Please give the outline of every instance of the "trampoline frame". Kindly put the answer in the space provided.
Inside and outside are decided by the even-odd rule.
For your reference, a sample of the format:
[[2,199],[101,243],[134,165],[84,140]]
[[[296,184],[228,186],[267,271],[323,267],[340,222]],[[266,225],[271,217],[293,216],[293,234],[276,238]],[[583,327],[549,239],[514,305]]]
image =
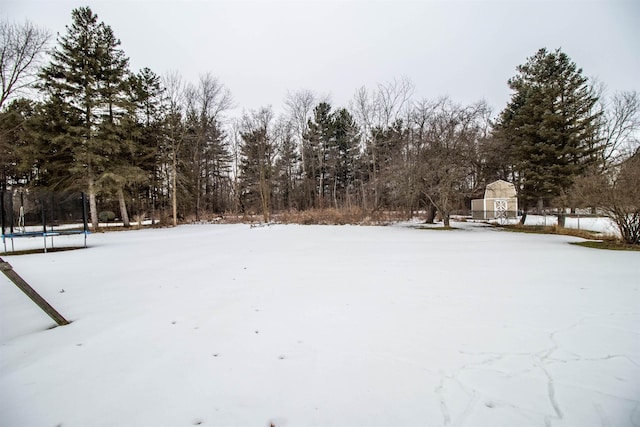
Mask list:
[[[45,208],[45,204],[41,203],[42,231],[26,231],[23,224],[24,219],[22,217],[19,226],[22,230],[18,231],[14,231],[13,206],[9,211],[10,216],[8,225],[4,214],[5,210],[5,193],[3,190],[0,194],[0,223],[4,253],[8,255],[7,246],[7,240],[11,239],[11,252],[15,252],[14,240],[16,238],[43,237],[44,249],[44,253],[47,253],[47,238],[51,237],[51,248],[53,248],[53,236],[74,235],[84,234],[84,248],[87,248],[87,236],[90,232],[88,226],[86,202],[86,196],[84,192],[81,192],[83,220],[83,225],[82,229],[54,229],[53,225],[47,226],[46,221]],[[23,202],[21,193],[21,212],[23,212]],[[4,233],[8,227],[10,233]]]

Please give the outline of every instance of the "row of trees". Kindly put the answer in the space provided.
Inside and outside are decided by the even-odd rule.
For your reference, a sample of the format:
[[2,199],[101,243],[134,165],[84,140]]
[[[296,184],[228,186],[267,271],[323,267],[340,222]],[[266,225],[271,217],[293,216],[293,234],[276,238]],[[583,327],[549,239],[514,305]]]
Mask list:
[[[315,104],[313,96],[305,91],[290,95],[287,101],[290,113],[277,119],[269,108],[245,114],[241,121],[238,143],[240,154],[237,193],[241,209],[258,205],[266,221],[272,210],[290,209],[327,208],[347,209],[357,207],[372,212],[384,209],[403,210],[410,216],[416,209],[428,209],[433,217],[437,209],[447,222],[452,209],[464,209],[464,199],[472,196],[480,183],[492,178],[496,171],[488,170],[483,163],[481,151],[488,144],[490,125],[490,110],[484,102],[463,107],[446,98],[412,104],[407,101],[385,105],[384,96],[388,94],[399,100],[407,96],[412,88],[405,82],[381,86],[372,95],[363,90],[358,93],[352,112],[345,108],[334,109],[329,102],[323,101]],[[296,123],[294,117],[305,118]]]
[[[176,72],[162,77],[147,69],[131,73],[127,58],[112,30],[87,7],[73,10],[72,21],[41,68],[37,65],[49,35],[32,26],[2,23],[3,55],[2,71],[3,81],[0,116],[1,184],[4,189],[17,186],[43,186],[60,190],[79,189],[89,193],[91,221],[97,228],[98,206],[117,202],[122,220],[128,224],[128,212],[168,218],[175,224],[182,218],[199,219],[228,212],[261,214],[266,222],[274,211],[334,208],[357,208],[370,214],[391,209],[411,215],[417,210],[426,210],[430,221],[438,210],[447,225],[451,212],[467,208],[469,198],[480,195],[486,183],[499,178],[515,182],[524,208],[555,205],[573,207],[587,202],[586,193],[592,194],[588,202],[596,207],[594,183],[611,186],[637,145],[640,99],[635,91],[617,94],[607,103],[603,88],[590,82],[564,52],[542,49],[517,68],[518,73],[508,83],[514,95],[496,119],[485,102],[462,106],[447,98],[414,100],[411,82],[403,80],[357,90],[348,108],[332,106],[329,100],[304,90],[288,94],[280,116],[270,107],[244,112],[240,118],[228,117],[232,104],[230,92],[211,74],[203,74],[196,84],[185,83]],[[37,96],[9,99],[23,87],[37,87]]]

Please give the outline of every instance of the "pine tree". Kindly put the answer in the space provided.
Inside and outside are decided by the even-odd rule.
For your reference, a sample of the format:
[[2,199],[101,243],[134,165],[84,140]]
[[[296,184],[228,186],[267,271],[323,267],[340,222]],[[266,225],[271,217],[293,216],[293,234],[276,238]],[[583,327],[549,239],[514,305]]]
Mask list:
[[313,116],[308,122],[308,130],[303,136],[304,161],[306,162],[305,169],[307,174],[306,178],[313,190],[313,200],[316,207],[323,208],[326,195],[329,194],[329,177],[328,162],[334,136],[333,120],[330,103],[322,102],[315,107]]
[[372,194],[373,206],[374,211],[386,206],[393,206],[395,197],[392,188],[398,186],[399,171],[404,165],[402,156],[408,134],[406,125],[402,119],[398,119],[388,126],[376,126],[372,128],[366,143],[364,155],[366,159],[366,180]]
[[36,104],[28,99],[20,98],[11,102],[0,113],[0,191],[3,191],[15,184],[22,185],[28,184],[32,180],[36,159],[34,155],[29,128],[36,111]]
[[76,139],[71,137],[69,129],[77,129],[82,127],[82,114],[76,109],[71,109],[58,94],[51,94],[47,100],[37,105],[35,113],[30,125],[32,141],[34,164],[36,171],[34,185],[45,187],[55,190],[63,190],[84,191],[86,187],[86,179],[82,171],[76,168],[76,161],[73,150]]
[[343,108],[332,112],[330,103],[322,102],[315,107],[313,116],[308,122],[308,130],[303,136],[303,144],[306,178],[315,190],[314,195],[317,207],[324,208],[328,198],[335,208],[350,204],[348,192],[353,192],[359,160],[359,128],[350,112]]
[[130,226],[125,197],[125,188],[130,184],[142,181],[145,177],[142,169],[134,163],[138,153],[139,131],[135,115],[135,107],[130,96],[128,59],[120,48],[120,41],[116,39],[110,27],[101,23],[100,27],[97,54],[99,74],[98,78],[100,99],[104,110],[100,121],[98,136],[104,149],[109,150],[106,154],[108,158],[98,181],[106,190],[115,192],[119,203],[120,215],[125,227]]
[[333,125],[335,149],[336,158],[334,162],[333,182],[333,193],[334,203],[338,208],[338,199],[349,207],[351,204],[350,196],[354,191],[359,158],[359,142],[360,136],[359,129],[353,117],[348,110],[341,108],[333,115]]
[[277,148],[273,137],[272,126],[273,113],[270,108],[263,108],[258,111],[243,115],[241,137],[242,138],[240,172],[241,176],[241,190],[244,206],[259,205],[264,221],[269,222],[272,207],[271,199],[274,177],[274,167]]
[[152,223],[155,223],[156,213],[156,205],[161,194],[159,190],[160,183],[163,179],[162,172],[162,164],[163,160],[161,151],[164,133],[163,126],[165,101],[163,97],[163,90],[160,77],[148,68],[144,68],[138,73],[130,77],[131,100],[134,105],[136,125],[139,130],[137,149],[134,159],[134,165],[140,168],[145,177],[138,191],[140,197],[146,200],[150,211]]
[[567,55],[559,50],[550,53],[545,49],[541,49],[517,68],[518,74],[507,82],[513,91],[510,102],[501,114],[497,128],[498,133],[508,144],[510,158],[514,166],[520,198],[525,209],[535,203],[542,204],[559,195],[562,190],[570,186],[574,177],[580,173],[595,159],[598,146],[597,128],[599,115],[593,110],[598,99],[592,95],[587,79]]
[[[57,104],[63,108],[64,117],[58,117],[66,123],[56,123],[65,130],[55,138],[64,138],[63,147],[72,153],[73,163],[65,166],[82,182],[81,188],[89,193],[91,222],[94,228],[98,226],[97,205],[98,181],[105,172],[114,176],[121,174],[120,163],[110,164],[123,150],[123,138],[117,127],[121,118],[126,114],[126,77],[128,73],[128,60],[119,47],[120,43],[114,36],[110,27],[101,22],[88,6],[72,10],[72,23],[58,41],[59,45],[52,53],[51,63],[41,71],[41,87],[48,103]],[[65,165],[48,164],[54,169]]]

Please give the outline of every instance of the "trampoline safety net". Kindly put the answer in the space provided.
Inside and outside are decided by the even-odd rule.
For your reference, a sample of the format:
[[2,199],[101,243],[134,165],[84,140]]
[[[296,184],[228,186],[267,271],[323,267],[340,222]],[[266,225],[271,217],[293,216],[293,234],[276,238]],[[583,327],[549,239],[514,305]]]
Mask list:
[[51,237],[51,245],[53,245],[53,236],[77,234],[84,234],[84,244],[86,248],[86,235],[88,234],[86,201],[85,194],[78,192],[53,192],[29,189],[16,189],[14,190],[0,192],[0,218],[3,244],[5,253],[7,252],[7,239],[11,239],[11,248],[13,252],[13,239],[23,237],[43,237],[44,251],[47,252],[47,237]]

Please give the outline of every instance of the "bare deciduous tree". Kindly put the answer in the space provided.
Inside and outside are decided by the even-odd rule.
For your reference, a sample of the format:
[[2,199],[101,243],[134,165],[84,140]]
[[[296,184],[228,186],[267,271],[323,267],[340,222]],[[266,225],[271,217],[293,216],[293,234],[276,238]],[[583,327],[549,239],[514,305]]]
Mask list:
[[371,199],[371,206],[374,210],[378,210],[385,203],[383,194],[386,178],[379,173],[383,170],[390,170],[385,166],[390,165],[398,166],[397,162],[402,160],[403,132],[406,127],[411,108],[411,97],[415,87],[407,77],[382,84],[378,84],[376,90],[370,91],[365,86],[357,90],[350,103],[356,121],[361,131],[363,151],[368,165],[368,177],[370,197],[366,195],[367,191],[362,188],[363,207],[367,208],[367,200]]
[[486,112],[487,105],[482,102],[466,107],[455,104],[448,98],[442,98],[438,103],[435,111],[429,121],[428,134],[426,138],[427,147],[423,152],[421,177],[424,185],[423,189],[424,195],[437,209],[442,217],[445,227],[449,227],[449,220],[451,212],[459,203],[464,196],[469,194],[473,188],[474,183],[473,173],[478,141],[482,136],[486,125],[484,121],[489,116]]
[[22,24],[13,23],[3,19],[0,23],[0,81],[2,88],[0,96],[0,109],[10,96],[32,86],[37,78],[38,66],[51,36],[49,32],[34,25],[28,21]]
[[229,171],[222,171],[227,168],[222,163],[227,154],[225,137],[221,125],[221,114],[232,106],[232,100],[230,92],[219,80],[208,72],[200,77],[198,85],[188,85],[185,93],[186,97],[186,115],[190,134],[189,143],[184,149],[188,149],[190,162],[187,166],[190,188],[194,202],[194,209],[195,219],[198,221],[207,201],[203,196],[208,195],[215,186],[214,181],[220,181],[222,174]]
[[630,156],[637,148],[639,143],[640,121],[640,94],[635,91],[624,91],[615,93],[609,100],[603,96],[600,100],[602,111],[601,136],[603,143],[601,166],[605,170],[610,167],[618,165],[621,161]]
[[165,150],[169,158],[170,167],[168,168],[169,176],[169,189],[171,198],[172,216],[172,222],[173,226],[177,226],[178,162],[178,153],[184,140],[184,135],[182,131],[182,124],[184,104],[185,86],[180,75],[176,72],[171,72],[163,77],[163,85],[165,89],[166,101],[168,104],[168,108],[165,125],[166,133],[166,141]]
[[378,126],[383,127],[387,127],[406,115],[405,109],[409,108],[411,97],[414,91],[414,85],[408,78],[404,77],[399,80],[394,80],[385,84],[379,84],[375,104],[377,112]]
[[610,218],[617,225],[622,241],[631,244],[640,244],[640,150],[637,150],[634,155],[621,162],[618,167],[610,168],[604,172],[582,177],[576,184],[574,188],[575,197],[584,204],[597,207],[599,212]]
[[[289,210],[293,208],[296,182],[299,176],[298,164],[299,158],[299,154],[295,137],[296,131],[296,125],[290,118],[285,115],[281,115],[276,122],[274,128],[274,136],[277,152],[277,156],[275,166],[274,180],[278,197],[279,207]],[[276,203],[273,201],[274,208]]]
[[354,116],[363,134],[363,137],[370,135],[371,130],[374,125],[375,115],[375,103],[373,99],[373,96],[364,85],[356,90],[350,103],[350,110]]
[[307,167],[310,161],[306,157],[307,153],[304,146],[304,136],[309,130],[308,123],[315,106],[320,100],[319,96],[309,90],[299,90],[295,92],[288,93],[285,99],[285,107],[288,115],[295,127],[295,136],[297,144],[297,149],[301,156],[302,177],[303,181],[302,186],[303,199],[300,201],[299,206],[312,206],[314,198],[313,177]]
[[239,177],[240,173],[240,165],[242,141],[241,132],[242,122],[240,118],[234,118],[229,125],[229,130],[230,146],[232,162],[232,170],[233,182],[232,189],[233,209],[236,214],[242,210],[242,205],[240,183]]
[[295,126],[296,130],[301,140],[303,134],[307,132],[309,118],[318,98],[311,90],[300,90],[295,92],[289,92],[285,99],[285,104],[286,110],[292,122]]

